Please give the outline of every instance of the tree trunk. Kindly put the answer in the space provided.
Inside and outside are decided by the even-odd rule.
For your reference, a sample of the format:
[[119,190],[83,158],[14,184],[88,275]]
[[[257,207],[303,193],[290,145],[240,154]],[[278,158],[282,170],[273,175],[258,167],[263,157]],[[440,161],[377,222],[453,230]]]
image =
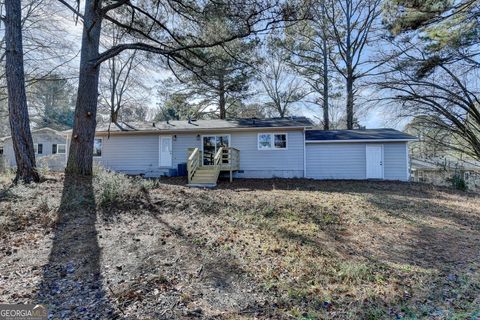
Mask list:
[[6,11],[5,24],[6,64],[6,75],[8,96],[9,119],[11,130],[11,134],[17,167],[15,182],[22,180],[27,183],[39,181],[39,176],[36,169],[34,149],[30,128],[30,122],[26,97],[22,39],[21,18],[21,4],[20,0],[5,0],[5,7]]
[[328,58],[329,60],[328,54],[327,41],[324,37],[323,42],[323,97],[323,114],[324,130],[329,130],[330,128],[329,117],[329,89]]
[[348,75],[346,83],[347,103],[346,107],[347,119],[347,129],[351,130],[352,128],[353,130],[354,120],[354,102],[353,83],[354,81],[352,76]]
[[281,104],[278,104],[277,107],[280,118],[284,119],[283,118],[285,117],[286,109],[287,108],[282,108]]
[[91,175],[93,162],[93,144],[95,135],[98,94],[99,75],[100,67],[95,64],[98,57],[102,18],[100,11],[100,5],[101,1],[90,0],[86,0],[84,18],[79,76],[79,81],[73,129],[66,171],[67,173],[85,175]]
[[219,78],[219,118],[222,119],[226,119],[226,104],[225,91],[224,76],[222,73]]
[[351,24],[352,14],[352,1],[350,0],[346,2],[346,43],[345,48],[346,75],[346,80],[347,102],[346,107],[347,125],[347,129],[353,129],[354,111],[353,113],[354,105],[354,101],[353,84],[354,80],[353,73],[353,62],[352,51],[353,47],[351,39],[352,35],[352,28]]

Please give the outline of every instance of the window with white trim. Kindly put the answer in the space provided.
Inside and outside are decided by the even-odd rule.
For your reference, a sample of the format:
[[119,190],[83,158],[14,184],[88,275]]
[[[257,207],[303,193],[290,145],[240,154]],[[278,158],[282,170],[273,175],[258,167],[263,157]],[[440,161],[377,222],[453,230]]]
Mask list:
[[285,133],[259,133],[258,136],[258,149],[261,150],[276,150],[287,149],[287,134]]
[[93,156],[96,157],[101,157],[102,155],[102,142],[103,142],[101,138],[95,138],[94,141],[94,145]]
[[66,145],[64,144],[52,144],[52,154],[65,154],[66,152]]
[[34,150],[35,154],[43,154],[43,144],[39,143],[35,143],[34,146]]

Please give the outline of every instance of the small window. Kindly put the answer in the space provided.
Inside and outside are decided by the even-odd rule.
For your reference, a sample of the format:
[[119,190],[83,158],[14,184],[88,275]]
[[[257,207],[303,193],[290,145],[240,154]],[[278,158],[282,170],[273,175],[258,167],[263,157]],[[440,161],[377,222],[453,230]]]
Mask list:
[[258,134],[258,149],[260,150],[285,149],[287,148],[287,134],[285,133],[260,133],[262,134]]
[[65,154],[66,152],[66,145],[64,144],[52,144],[52,154]]
[[96,157],[101,157],[102,155],[102,139],[100,138],[95,138],[94,141],[94,145],[93,156]]
[[34,144],[34,148],[35,154],[43,154],[43,144],[39,143],[35,143],[37,144]]
[[66,152],[66,145],[64,144],[58,144],[57,147],[57,153],[60,154],[65,154]]
[[258,137],[258,148],[262,150],[265,149],[271,149],[272,147],[271,134],[259,134]]
[[274,134],[274,148],[279,149],[285,149],[287,145],[287,143],[286,134]]
[[4,154],[4,150],[3,147],[0,147],[0,155],[3,155]]

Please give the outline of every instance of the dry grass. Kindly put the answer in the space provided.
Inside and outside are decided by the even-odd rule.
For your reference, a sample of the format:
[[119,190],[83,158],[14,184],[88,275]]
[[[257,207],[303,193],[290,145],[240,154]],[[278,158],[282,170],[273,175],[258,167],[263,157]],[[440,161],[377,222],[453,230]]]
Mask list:
[[[299,180],[237,180],[232,183],[222,182],[216,190],[188,189],[177,179],[153,182],[102,173],[93,180],[99,219],[96,225],[99,245],[102,249],[101,270],[113,305],[127,315],[161,318],[154,310],[162,310],[162,316],[178,317],[195,314],[207,317],[231,318],[366,319],[400,318],[405,319],[477,319],[480,315],[480,198],[475,195],[422,185],[384,182],[330,182]],[[0,201],[0,209],[7,228],[5,239],[12,242],[19,231],[12,227],[12,216],[42,217],[58,210],[62,188],[59,182],[34,186],[19,186],[9,191],[9,196]],[[38,228],[48,229],[52,226],[46,222]]]

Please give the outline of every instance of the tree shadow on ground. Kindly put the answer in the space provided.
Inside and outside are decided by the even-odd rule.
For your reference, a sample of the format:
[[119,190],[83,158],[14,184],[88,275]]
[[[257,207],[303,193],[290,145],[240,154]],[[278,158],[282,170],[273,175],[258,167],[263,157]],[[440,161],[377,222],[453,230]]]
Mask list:
[[[126,279],[112,289],[123,310],[135,308],[132,304],[138,303],[155,305],[155,310],[148,311],[148,316],[159,319],[173,319],[194,317],[209,318],[223,318],[230,314],[236,315],[247,310],[256,310],[257,302],[266,300],[261,291],[257,289],[252,275],[245,271],[241,262],[237,257],[223,248],[222,244],[208,243],[212,240],[194,232],[180,220],[187,216],[176,217],[169,203],[162,202],[158,203],[150,197],[147,190],[141,196],[130,200],[128,206],[118,203],[102,212],[101,217],[109,225],[122,225],[121,220],[134,216],[136,221],[141,217],[142,223],[138,225],[128,223],[136,239],[141,238],[141,250],[136,249],[136,240],[125,234],[119,241],[118,249],[125,254],[135,254],[135,261],[122,260],[122,270],[129,270],[128,274],[135,274],[136,280]],[[160,276],[164,281],[164,285],[155,287],[149,284]],[[124,301],[124,296],[131,296],[133,292],[140,292],[141,297]],[[152,230],[142,225],[155,225],[155,235],[149,236]]]
[[433,198],[429,201],[416,198],[402,198],[382,195],[370,197],[369,201],[392,218],[402,220],[411,228],[383,235],[381,242],[384,254],[389,256],[388,260],[398,263],[410,264],[413,262],[418,266],[425,268],[433,268],[440,271],[449,272],[457,272],[473,263],[480,264],[478,253],[480,249],[480,213],[476,212],[466,212],[460,208],[456,209],[436,202]]
[[92,181],[92,177],[80,177],[66,175],[54,233],[53,241],[48,263],[43,267],[43,276],[37,294],[37,302],[47,304],[51,316],[56,319],[76,318],[89,319],[115,319],[120,317],[110,303],[105,293],[100,267],[101,250],[98,243],[95,225],[97,217]]

